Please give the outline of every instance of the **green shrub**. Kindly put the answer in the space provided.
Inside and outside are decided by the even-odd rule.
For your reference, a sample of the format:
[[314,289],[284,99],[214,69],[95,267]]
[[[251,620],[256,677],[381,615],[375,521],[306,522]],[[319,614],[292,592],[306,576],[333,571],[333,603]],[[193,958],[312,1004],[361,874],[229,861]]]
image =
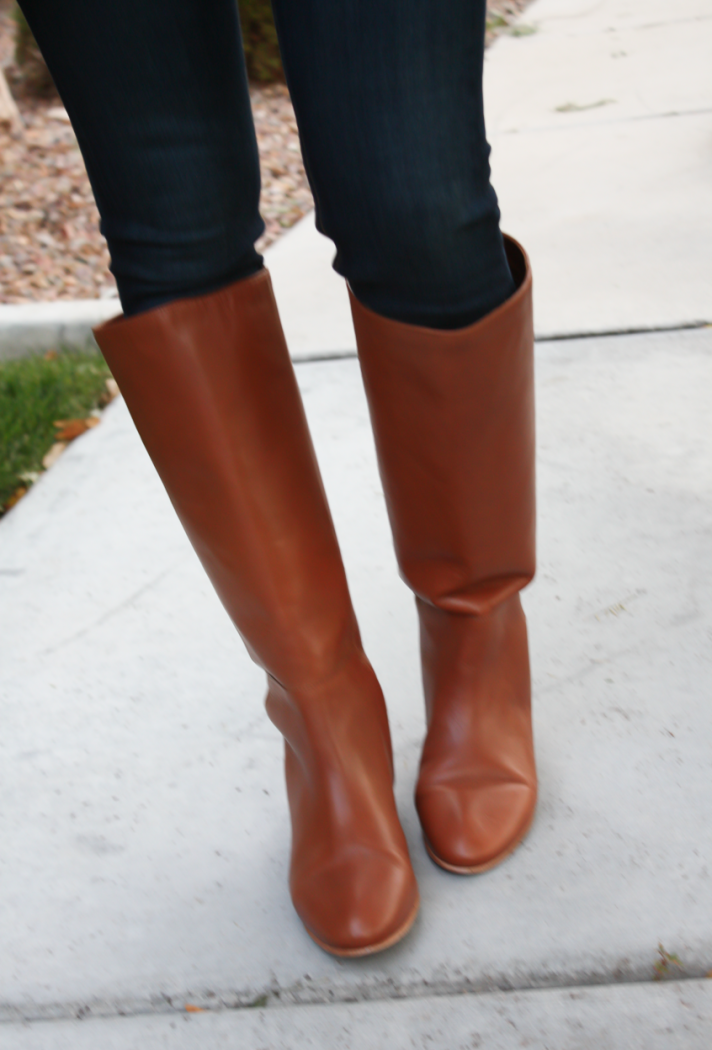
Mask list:
[[238,0],[238,4],[246,63],[249,78],[254,81],[263,82],[283,81],[284,77],[276,32],[270,0]]

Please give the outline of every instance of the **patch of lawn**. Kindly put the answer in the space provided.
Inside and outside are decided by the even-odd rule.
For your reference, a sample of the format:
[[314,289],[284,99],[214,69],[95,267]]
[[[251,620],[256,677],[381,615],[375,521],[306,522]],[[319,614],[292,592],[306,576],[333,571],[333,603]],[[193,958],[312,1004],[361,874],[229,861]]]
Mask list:
[[57,439],[55,421],[84,418],[106,401],[106,381],[110,373],[102,357],[94,352],[67,352],[0,362],[0,516],[5,511],[11,498],[23,484],[31,483],[32,475],[42,471],[42,459]]

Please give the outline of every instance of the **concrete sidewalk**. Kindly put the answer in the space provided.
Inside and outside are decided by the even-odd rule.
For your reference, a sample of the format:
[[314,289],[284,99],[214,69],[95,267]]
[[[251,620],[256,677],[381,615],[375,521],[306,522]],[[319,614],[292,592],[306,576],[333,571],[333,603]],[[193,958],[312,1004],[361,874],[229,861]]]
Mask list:
[[487,128],[492,145],[493,180],[501,202],[503,227],[515,233],[529,248],[536,276],[536,322],[539,335],[643,329],[712,320],[712,157],[709,150],[712,127],[712,6],[705,0],[538,0],[524,12],[524,22],[536,30],[532,35],[502,38],[486,59]]
[[[420,919],[404,943],[372,959],[349,961],[326,956],[306,937],[290,906],[286,883],[289,838],[280,739],[262,711],[263,677],[243,651],[172,513],[122,402],[116,402],[0,524],[0,792],[0,1045],[11,1050],[243,1047],[247,1050],[307,1047],[488,1048],[705,1048],[712,1041],[712,859],[710,782],[712,650],[712,328],[542,343],[537,346],[540,573],[524,597],[531,628],[541,804],[527,843],[499,868],[470,880],[451,876],[432,865],[422,850],[412,799],[423,721],[413,600],[397,577],[357,364],[353,357],[299,363],[297,367],[365,641],[387,695],[397,757],[397,797],[424,899]],[[319,243],[304,224],[272,252],[272,270],[300,356],[354,349],[325,282],[325,324],[315,323]],[[553,0],[537,0],[525,14],[538,33],[498,42],[488,59],[488,77],[502,56],[501,78],[525,76],[523,47],[541,47],[555,27]],[[591,15],[610,12],[618,33],[651,4],[591,4]],[[626,328],[641,327],[638,308],[647,292],[631,269]],[[660,945],[682,961],[667,966],[670,982],[653,982]],[[692,193],[679,202],[688,230],[695,230],[697,199]],[[582,326],[600,291],[579,287]],[[712,44],[712,19],[698,19],[696,32]],[[563,95],[575,102],[589,98],[564,81]],[[674,323],[697,321],[701,299]],[[667,278],[682,280],[675,254]],[[531,248],[525,230],[508,225]]]
[[[658,944],[681,957],[685,976],[702,978],[712,967],[710,743],[710,631],[712,627],[712,452],[709,427],[712,330],[539,345],[537,353],[539,420],[540,569],[524,600],[531,624],[541,801],[534,829],[524,846],[502,866],[474,880],[451,877],[428,862],[421,845],[411,798],[423,723],[413,606],[394,565],[356,361],[304,363],[297,367],[367,646],[387,693],[397,756],[397,796],[423,895],[422,914],[412,934],[398,947],[373,959],[347,963],[324,955],[303,933],[285,889],[289,833],[283,785],[281,741],[262,712],[263,678],[242,650],[172,514],[122,403],[111,405],[101,426],[82,437],[0,526],[3,808],[0,835],[13,848],[3,856],[0,977],[5,1021],[124,1013],[137,1017],[186,1007],[307,1004],[390,998],[415,1002],[428,995],[652,980]],[[712,982],[695,993],[711,1037]],[[34,1030],[9,1027],[16,1047]],[[467,1009],[480,1018],[480,999],[472,995]],[[447,1036],[418,1045],[452,1046]]]

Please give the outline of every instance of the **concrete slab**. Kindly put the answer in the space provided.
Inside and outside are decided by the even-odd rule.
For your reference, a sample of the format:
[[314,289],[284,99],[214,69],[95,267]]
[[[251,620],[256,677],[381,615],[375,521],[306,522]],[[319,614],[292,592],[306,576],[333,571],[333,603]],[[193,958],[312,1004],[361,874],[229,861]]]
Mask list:
[[422,849],[411,799],[423,723],[412,601],[396,575],[356,360],[301,364],[298,369],[367,647],[387,692],[397,756],[398,800],[421,886],[423,906],[416,928],[401,945],[371,960],[334,960],[305,937],[286,895],[288,832],[279,741],[262,710],[263,678],[246,657],[175,521],[121,401],[108,408],[103,424],[78,440],[0,525],[0,776],[2,783],[0,882],[0,999],[6,1020],[152,1011],[170,1001],[237,1006],[260,1000],[296,1003],[652,978],[659,943],[681,957],[685,976],[702,976],[712,968],[710,797],[712,577],[712,435],[709,426],[712,367],[712,331],[545,344],[537,349],[539,416],[540,572],[524,599],[531,623],[541,806],[526,845],[500,867],[473,880],[451,876],[432,866]]
[[708,189],[712,172],[709,144],[712,127],[712,78],[708,59],[712,48],[712,13],[706,0],[684,0],[675,6],[655,0],[536,0],[526,10],[518,26],[535,30],[528,35],[501,37],[485,57],[485,94],[488,135],[492,146],[493,181],[500,199],[503,227],[527,245],[534,269],[536,329],[539,335],[641,329],[712,320],[712,203]]
[[314,223],[314,213],[309,213],[288,234],[270,247],[265,254],[265,263],[269,267],[290,352],[294,360],[308,359],[316,355],[352,353],[355,342],[353,326],[345,281],[331,268],[336,249],[331,241],[317,232]]
[[3,1026],[1,1031],[4,1050],[159,1050],[202,1050],[206,1047],[251,1050],[306,1050],[310,1048],[361,1050],[365,1045],[374,1050],[513,1050],[514,1046],[538,1050],[670,1050],[708,1050],[712,1040],[712,982],[688,981],[657,985],[628,985],[613,987],[433,997],[402,1001],[211,1012],[197,1015],[169,1013],[162,1016],[82,1020]]
[[[707,0],[681,0],[673,6],[661,0],[536,0],[527,7],[514,30],[522,35],[506,34],[486,54],[488,101],[487,113],[492,132],[589,126],[624,119],[657,117],[663,114],[678,115],[712,109],[712,81],[708,61],[712,14]],[[543,62],[533,78],[529,77],[534,56]],[[522,69],[527,75],[527,91],[522,91],[522,79],[513,72]],[[680,76],[681,62],[686,74]]]

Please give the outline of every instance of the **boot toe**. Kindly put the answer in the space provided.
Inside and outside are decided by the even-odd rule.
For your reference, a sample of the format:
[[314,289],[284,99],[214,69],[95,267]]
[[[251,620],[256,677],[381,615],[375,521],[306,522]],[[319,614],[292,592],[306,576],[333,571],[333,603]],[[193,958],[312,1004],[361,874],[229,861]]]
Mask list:
[[536,789],[528,784],[519,781],[475,786],[441,785],[418,791],[416,803],[429,853],[440,866],[457,873],[476,873],[493,867],[508,856],[524,837],[532,821],[536,802]]
[[292,896],[296,910],[313,940],[331,954],[346,956],[367,955],[387,948],[405,936],[415,920],[419,904],[418,888],[409,861],[381,853],[358,854],[356,850],[351,856],[292,880]]

